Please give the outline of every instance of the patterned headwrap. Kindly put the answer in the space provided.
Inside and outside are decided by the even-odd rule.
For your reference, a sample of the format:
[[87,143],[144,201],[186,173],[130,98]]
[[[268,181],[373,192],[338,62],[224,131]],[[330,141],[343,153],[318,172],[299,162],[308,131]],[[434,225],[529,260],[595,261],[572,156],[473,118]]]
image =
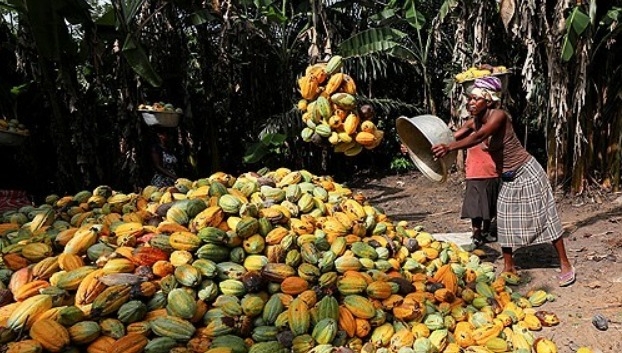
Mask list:
[[476,79],[473,85],[473,89],[471,90],[470,94],[482,97],[488,100],[499,101],[501,96],[502,86],[500,79],[494,76],[487,76],[489,77],[480,78]]

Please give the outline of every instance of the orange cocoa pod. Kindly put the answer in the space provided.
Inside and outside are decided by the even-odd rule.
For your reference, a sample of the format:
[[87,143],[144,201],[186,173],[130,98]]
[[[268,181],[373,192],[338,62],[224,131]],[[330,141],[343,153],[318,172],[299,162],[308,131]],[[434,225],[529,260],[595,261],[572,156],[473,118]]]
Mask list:
[[80,307],[92,303],[95,299],[95,298],[107,288],[107,286],[97,279],[105,274],[102,269],[98,269],[88,274],[82,281],[79,285],[77,291],[76,289],[75,302],[76,306]]
[[160,261],[155,262],[152,267],[152,271],[156,276],[160,277],[164,277],[166,276],[174,273],[175,267],[168,261],[164,260],[160,260]]
[[203,318],[204,314],[208,311],[208,306],[206,302],[202,300],[197,300],[197,307],[192,318],[191,317],[189,321],[190,321],[194,323],[200,322]]
[[18,288],[13,293],[14,299],[17,301],[22,301],[28,298],[38,294],[41,289],[51,286],[49,282],[44,280],[34,280],[23,285]]
[[164,261],[168,260],[169,256],[164,250],[158,248],[142,246],[134,250],[132,255],[132,259],[137,265],[142,266],[153,266],[156,262],[160,261]]
[[58,256],[58,263],[61,270],[66,271],[70,271],[85,266],[83,259],[79,255],[71,254],[67,254],[63,253]]
[[70,343],[70,337],[66,328],[54,320],[48,319],[44,319],[38,321],[33,324],[29,332],[30,337],[41,344],[42,347],[48,351],[53,352],[59,352]]
[[88,345],[86,349],[86,353],[108,353],[112,348],[116,341],[114,338],[107,336],[100,336]]
[[140,295],[148,298],[152,297],[160,288],[159,284],[156,282],[151,281],[149,282],[142,282],[140,285]]
[[355,333],[356,337],[363,338],[369,335],[371,331],[371,325],[368,320],[364,319],[356,318],[355,317],[356,327]]
[[142,352],[145,347],[148,343],[147,337],[141,334],[131,333],[122,337],[116,341],[109,353],[138,353]]
[[66,229],[58,233],[55,239],[56,243],[62,246],[64,246],[71,240],[78,229],[77,227],[73,227]]
[[32,271],[33,277],[40,279],[49,279],[53,274],[59,270],[58,257],[54,256],[55,257],[49,257],[42,260],[38,262],[33,266]]
[[355,337],[357,330],[357,323],[355,318],[351,312],[344,306],[339,306],[339,317],[338,324],[339,328],[345,332],[350,337]]
[[10,269],[11,270],[16,271],[26,267],[30,264],[29,260],[23,257],[16,253],[8,253],[10,254],[5,254],[2,259],[6,267]]
[[293,276],[285,279],[281,284],[281,292],[292,295],[297,295],[305,291],[309,288],[309,283],[304,279],[297,276]]

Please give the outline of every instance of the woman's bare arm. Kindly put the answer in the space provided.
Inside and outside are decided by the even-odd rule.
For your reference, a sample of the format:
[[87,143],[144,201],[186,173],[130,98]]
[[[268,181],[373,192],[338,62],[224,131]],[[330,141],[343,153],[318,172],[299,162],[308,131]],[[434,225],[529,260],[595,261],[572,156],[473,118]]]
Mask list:
[[458,140],[462,139],[470,134],[474,129],[474,122],[472,117],[471,119],[467,120],[458,130],[453,133],[454,139]]
[[432,147],[432,151],[436,157],[440,158],[452,151],[471,147],[482,142],[500,128],[501,128],[507,119],[507,114],[502,110],[498,110],[494,109],[490,114],[486,122],[482,125],[480,129],[475,131],[462,139],[448,144],[439,144]]

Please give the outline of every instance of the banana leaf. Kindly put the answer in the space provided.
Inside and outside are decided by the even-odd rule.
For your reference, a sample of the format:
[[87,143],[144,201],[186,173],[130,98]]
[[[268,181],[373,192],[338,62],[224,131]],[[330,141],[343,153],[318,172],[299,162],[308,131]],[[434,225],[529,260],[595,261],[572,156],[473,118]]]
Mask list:
[[573,10],[567,19],[566,28],[567,30],[563,38],[562,49],[562,61],[567,62],[574,56],[576,45],[580,37],[590,24],[590,17],[584,13],[578,5]]
[[141,45],[132,36],[128,34],[122,49],[125,58],[136,73],[148,82],[154,87],[160,87],[162,84],[162,80],[152,66],[146,53]]

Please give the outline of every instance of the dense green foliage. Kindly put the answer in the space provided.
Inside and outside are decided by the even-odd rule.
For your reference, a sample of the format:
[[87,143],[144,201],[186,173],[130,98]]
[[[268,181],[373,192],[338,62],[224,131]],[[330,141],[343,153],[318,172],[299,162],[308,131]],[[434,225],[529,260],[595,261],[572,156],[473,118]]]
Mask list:
[[[431,112],[457,124],[460,87],[453,84],[453,75],[474,64],[486,62],[513,68],[507,107],[517,117],[517,128],[532,152],[546,160],[547,136],[565,135],[561,166],[569,176],[577,160],[589,158],[580,179],[609,180],[609,187],[618,188],[620,165],[592,157],[609,153],[619,135],[602,137],[597,150],[583,153],[571,144],[577,130],[561,131],[559,117],[550,113],[551,120],[541,118],[542,111],[549,111],[556,82],[547,79],[551,72],[566,72],[568,90],[562,90],[570,107],[583,101],[595,104],[583,119],[604,115],[603,107],[615,106],[608,98],[620,93],[620,69],[612,66],[620,56],[620,46],[608,45],[619,36],[619,4],[604,4],[599,8],[582,5],[573,9],[600,19],[565,36],[563,55],[544,46],[536,47],[538,70],[529,77],[530,85],[525,84],[525,66],[535,64],[531,47],[521,41],[523,4],[517,4],[507,32],[495,1],[476,2],[452,0],[371,2],[367,1],[260,1],[236,0],[228,2],[116,0],[89,3],[85,0],[0,0],[4,15],[0,19],[0,115],[18,119],[31,129],[31,137],[21,147],[1,147],[10,172],[1,188],[19,187],[39,196],[52,192],[65,193],[107,184],[117,189],[130,191],[147,184],[152,172],[148,154],[152,135],[136,110],[139,103],[164,101],[183,108],[185,113],[179,128],[179,144],[184,152],[184,177],[197,178],[219,170],[231,173],[283,166],[334,176],[343,182],[356,171],[384,172],[403,168],[394,126],[395,118]],[[302,141],[300,113],[294,108],[297,101],[296,80],[308,64],[326,59],[335,53],[345,57],[345,69],[357,82],[361,102],[374,106],[379,126],[386,132],[382,146],[351,159]],[[596,44],[586,67],[593,74],[569,71],[579,58],[572,54],[592,38]],[[554,1],[533,1],[546,9],[548,18],[555,19]],[[607,126],[621,125],[620,112],[608,116]],[[547,54],[559,57],[558,67],[547,66]],[[581,77],[591,80],[589,85],[576,86]],[[562,23],[571,13],[570,7],[557,22]],[[285,137],[270,140],[270,133]],[[619,147],[612,152],[619,162]]]

